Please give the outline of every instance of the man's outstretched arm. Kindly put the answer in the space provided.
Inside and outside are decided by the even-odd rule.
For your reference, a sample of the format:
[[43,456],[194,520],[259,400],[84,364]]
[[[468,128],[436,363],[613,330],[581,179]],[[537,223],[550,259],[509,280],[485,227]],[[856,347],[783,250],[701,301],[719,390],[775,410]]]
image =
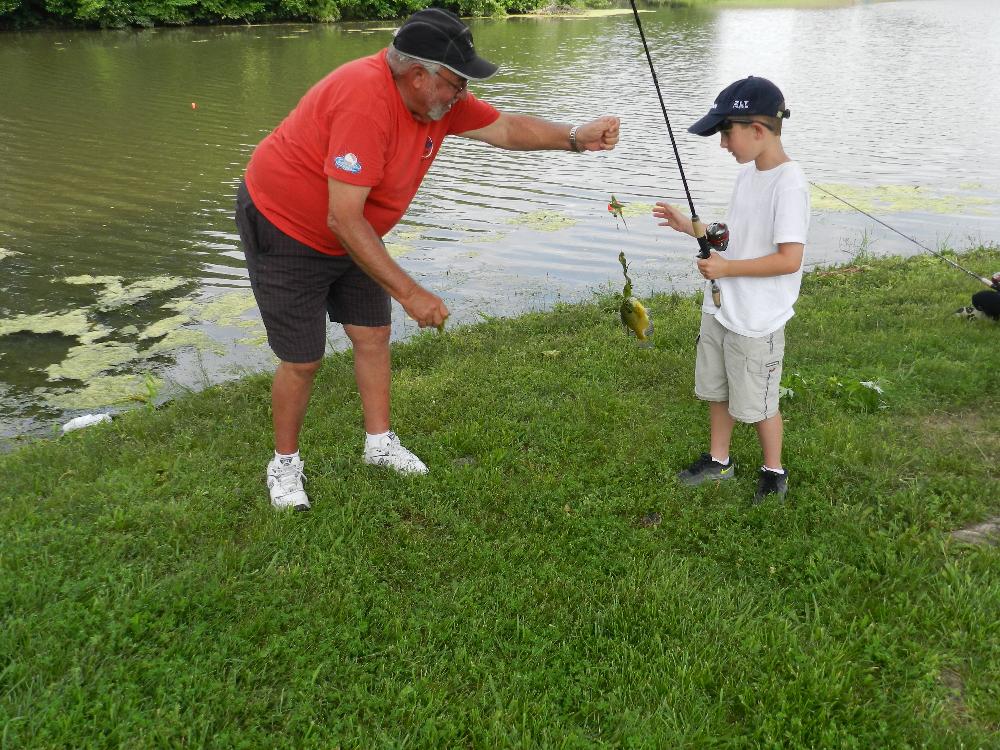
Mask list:
[[604,116],[577,126],[555,122],[528,115],[501,113],[499,118],[486,127],[461,133],[462,137],[483,141],[491,145],[510,150],[574,150],[570,135],[572,130],[577,151],[601,151],[613,149],[619,140],[620,119],[613,116]]

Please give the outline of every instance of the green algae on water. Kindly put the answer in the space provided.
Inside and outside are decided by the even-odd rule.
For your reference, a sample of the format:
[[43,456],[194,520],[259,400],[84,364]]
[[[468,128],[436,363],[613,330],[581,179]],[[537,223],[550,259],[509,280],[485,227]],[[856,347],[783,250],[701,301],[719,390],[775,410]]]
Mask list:
[[469,235],[468,241],[478,243],[493,243],[503,241],[508,236],[509,232],[477,232]]
[[202,331],[186,328],[179,328],[169,331],[162,339],[143,351],[144,356],[152,356],[187,347],[191,347],[200,351],[212,351],[221,356],[225,354],[225,350],[223,346]]
[[652,216],[653,204],[643,203],[628,203],[623,206],[621,213],[625,216],[631,217],[636,216]]
[[165,309],[171,309],[179,313],[189,314],[193,318],[200,321],[213,323],[220,326],[227,326],[238,325],[243,313],[254,308],[256,304],[252,291],[245,290],[226,293],[219,296],[206,303],[202,303],[192,299],[183,299],[163,305]]
[[123,278],[119,276],[101,276],[79,275],[63,278],[64,282],[76,285],[94,286],[98,285],[106,287],[98,295],[96,306],[100,310],[107,311],[133,304],[154,293],[168,291],[188,283],[188,279],[166,276],[159,276],[139,280],[127,285],[123,284]]
[[263,332],[255,336],[250,336],[239,339],[236,342],[237,344],[255,348],[261,347],[267,344],[268,340],[266,332]]
[[523,214],[508,220],[508,223],[519,225],[538,231],[558,231],[576,224],[576,220],[555,211],[540,210]]
[[414,248],[410,245],[402,243],[389,242],[384,245],[388,253],[391,258],[398,258],[412,251]]
[[50,380],[59,380],[66,379],[86,381],[103,372],[140,357],[138,350],[130,344],[110,342],[81,345],[71,348],[62,362],[50,366],[45,370]]
[[396,230],[391,235],[393,239],[397,239],[404,242],[408,242],[419,239],[423,236],[423,232],[419,230]]
[[[826,184],[818,186],[842,198],[862,210],[871,213],[914,213],[919,212],[945,214],[989,214],[995,202],[979,196],[939,193],[921,186],[909,185],[884,185],[862,186],[842,184]],[[811,205],[814,210],[830,212],[845,212],[853,210],[841,201],[812,187],[811,191]]]
[[190,322],[191,318],[187,315],[179,314],[161,320],[154,323],[149,326],[138,335],[139,340],[143,340],[151,338],[160,338]]
[[[52,407],[63,409],[91,409],[137,401],[146,401],[150,390],[145,375],[114,375],[91,379],[83,388],[71,390],[45,391],[42,395],[43,400]],[[162,381],[149,375],[154,390],[162,387]]]
[[39,334],[49,334],[53,333],[78,338],[81,344],[93,343],[110,335],[112,330],[102,325],[92,323],[88,320],[86,312],[82,308],[59,313],[42,313],[31,315],[22,315],[7,319],[0,319],[0,336],[23,332]]

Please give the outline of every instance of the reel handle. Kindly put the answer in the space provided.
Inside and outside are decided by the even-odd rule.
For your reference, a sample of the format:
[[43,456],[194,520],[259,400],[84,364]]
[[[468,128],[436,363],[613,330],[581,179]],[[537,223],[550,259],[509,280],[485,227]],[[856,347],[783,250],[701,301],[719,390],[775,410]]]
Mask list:
[[[697,215],[692,214],[692,226],[699,244],[698,258],[707,259],[713,249],[721,251],[725,250],[728,245],[729,233],[726,224],[714,223],[706,228]],[[711,295],[716,308],[721,307],[721,291],[717,282],[712,279],[711,284]]]

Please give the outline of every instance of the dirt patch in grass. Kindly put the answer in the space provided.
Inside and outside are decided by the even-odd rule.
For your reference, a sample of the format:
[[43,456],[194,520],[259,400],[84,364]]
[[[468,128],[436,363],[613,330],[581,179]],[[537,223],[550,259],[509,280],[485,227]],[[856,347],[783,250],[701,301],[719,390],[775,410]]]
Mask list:
[[956,540],[972,544],[979,544],[1000,545],[1000,516],[995,516],[983,522],[966,527],[952,532],[951,537]]
[[963,676],[958,672],[949,668],[943,668],[938,677],[939,682],[947,689],[949,694],[947,701],[955,717],[962,721],[969,720],[969,710],[965,700],[965,686]]
[[913,434],[914,440],[929,447],[934,447],[945,444],[984,461],[989,465],[994,463],[996,455],[1000,455],[1000,420],[993,416],[976,412],[967,412],[954,414],[936,411],[923,417],[911,419],[908,426]]

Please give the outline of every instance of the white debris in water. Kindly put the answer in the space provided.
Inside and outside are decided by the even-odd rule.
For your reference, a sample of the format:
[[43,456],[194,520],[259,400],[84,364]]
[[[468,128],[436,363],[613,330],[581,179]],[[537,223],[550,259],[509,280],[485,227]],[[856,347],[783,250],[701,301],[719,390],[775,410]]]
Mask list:
[[102,423],[110,423],[112,420],[111,414],[106,413],[100,414],[88,414],[77,417],[70,420],[62,426],[62,433],[65,434],[69,432]]

